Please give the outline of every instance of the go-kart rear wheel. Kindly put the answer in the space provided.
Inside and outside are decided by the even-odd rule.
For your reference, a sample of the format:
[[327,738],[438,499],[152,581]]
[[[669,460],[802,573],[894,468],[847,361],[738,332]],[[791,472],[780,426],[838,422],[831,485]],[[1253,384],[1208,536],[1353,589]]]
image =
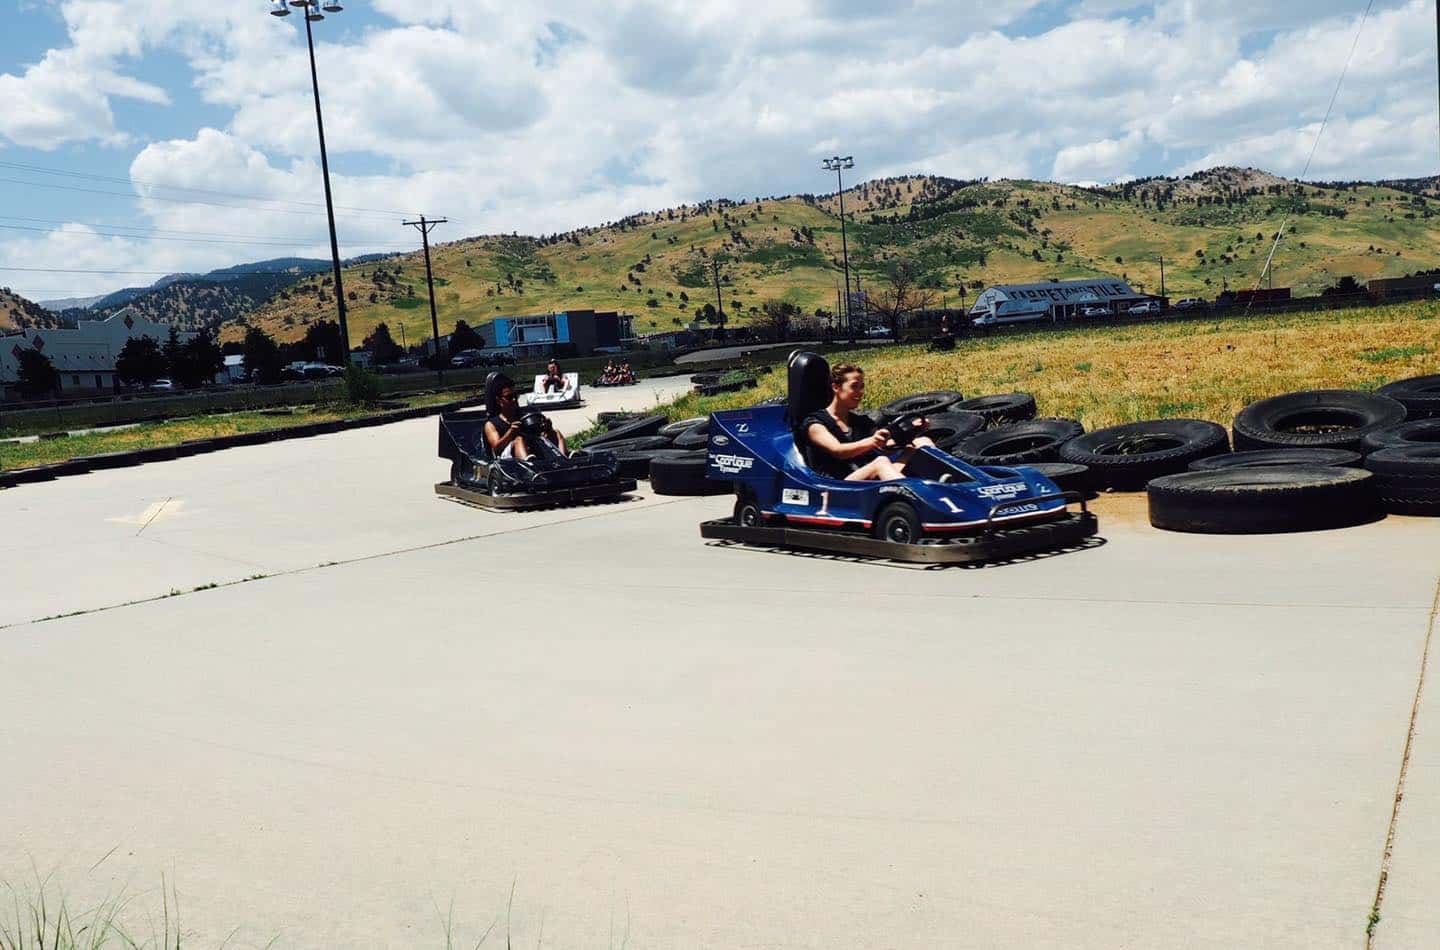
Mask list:
[[492,466],[487,475],[487,489],[490,496],[494,497],[503,494],[498,469]]
[[879,512],[872,525],[873,534],[878,539],[898,543],[916,543],[921,539],[922,533],[921,521],[914,507],[907,502],[897,501],[886,506]]
[[761,523],[761,510],[757,501],[748,493],[743,493],[737,496],[734,508],[733,515],[736,525],[748,528],[758,527]]

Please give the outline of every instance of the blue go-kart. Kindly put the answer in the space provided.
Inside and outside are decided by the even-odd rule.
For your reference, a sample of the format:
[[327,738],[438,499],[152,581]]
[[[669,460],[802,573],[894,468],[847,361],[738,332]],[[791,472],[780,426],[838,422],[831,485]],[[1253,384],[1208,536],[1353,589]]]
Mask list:
[[[797,445],[797,427],[804,418],[830,402],[829,367],[819,355],[797,352],[789,359],[787,404],[714,413],[709,430],[707,477],[734,483],[736,497],[733,517],[701,524],[704,539],[930,564],[956,564],[1005,559],[1042,551],[1076,546],[1097,533],[1098,525],[1080,493],[1060,491],[1050,480],[1030,468],[974,467],[932,447],[916,448],[906,465],[906,478],[892,481],[847,481],[818,474],[806,464]],[[917,434],[919,420],[905,418],[889,426],[897,444],[905,444]]]

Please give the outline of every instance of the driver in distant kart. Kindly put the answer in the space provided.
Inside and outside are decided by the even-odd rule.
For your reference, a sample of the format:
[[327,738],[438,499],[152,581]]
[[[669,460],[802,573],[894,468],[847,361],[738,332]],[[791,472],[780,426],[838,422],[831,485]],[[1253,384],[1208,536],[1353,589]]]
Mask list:
[[[496,374],[491,384],[492,398],[487,405],[491,417],[484,426],[484,435],[493,457],[497,459],[528,459],[533,453],[524,440],[514,381],[504,374]],[[555,445],[562,454],[568,454],[564,437],[545,419],[545,437]]]
[[[901,449],[892,439],[889,429],[876,427],[872,420],[856,412],[863,400],[865,386],[864,371],[854,364],[842,363],[831,368],[830,383],[833,396],[828,406],[806,417],[800,426],[806,438],[805,455],[811,468],[822,475],[842,480],[861,481],[903,479],[905,464],[915,448],[935,446],[933,441],[922,435],[915,438],[909,447]],[[928,429],[929,423],[925,420],[920,431]]]
[[543,384],[543,392],[562,392],[565,388],[565,381],[557,360],[551,359],[547,365],[547,374]]

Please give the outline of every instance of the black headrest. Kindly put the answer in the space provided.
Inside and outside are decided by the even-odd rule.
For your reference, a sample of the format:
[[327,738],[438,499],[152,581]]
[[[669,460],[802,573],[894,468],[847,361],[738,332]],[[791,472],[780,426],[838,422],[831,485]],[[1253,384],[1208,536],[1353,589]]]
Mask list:
[[790,355],[788,363],[788,379],[787,420],[791,426],[799,425],[806,416],[828,405],[832,398],[829,375],[829,365],[823,357],[809,352],[796,351]]
[[484,388],[484,397],[487,413],[492,416],[496,416],[500,414],[498,398],[500,391],[507,386],[513,387],[514,383],[507,375],[499,371],[493,371],[486,376]]

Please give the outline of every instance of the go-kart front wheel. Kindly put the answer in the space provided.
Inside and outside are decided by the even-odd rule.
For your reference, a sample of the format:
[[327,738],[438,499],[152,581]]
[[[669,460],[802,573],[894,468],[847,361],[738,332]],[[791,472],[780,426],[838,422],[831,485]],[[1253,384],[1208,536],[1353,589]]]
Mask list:
[[739,526],[749,528],[758,527],[761,523],[761,510],[757,501],[751,496],[747,494],[742,494],[737,497],[733,514],[735,523]]
[[897,501],[886,506],[879,512],[872,525],[873,534],[878,539],[898,543],[916,543],[921,539],[922,533],[921,521],[914,507],[907,502]]

